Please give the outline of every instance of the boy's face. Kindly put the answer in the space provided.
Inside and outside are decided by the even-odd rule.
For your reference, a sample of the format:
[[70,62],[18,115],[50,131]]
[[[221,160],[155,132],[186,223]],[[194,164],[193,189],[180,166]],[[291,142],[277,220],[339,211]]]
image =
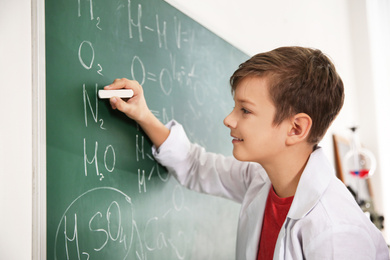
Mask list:
[[276,109],[273,103],[269,97],[268,88],[268,81],[266,77],[248,77],[243,79],[237,87],[234,96],[235,106],[232,112],[224,120],[225,125],[230,128],[233,139],[233,154],[235,158],[241,161],[248,161],[261,163],[264,166],[274,161],[281,153],[285,147],[285,141],[289,126],[288,120],[283,121],[279,126],[273,126],[273,120],[275,115]]

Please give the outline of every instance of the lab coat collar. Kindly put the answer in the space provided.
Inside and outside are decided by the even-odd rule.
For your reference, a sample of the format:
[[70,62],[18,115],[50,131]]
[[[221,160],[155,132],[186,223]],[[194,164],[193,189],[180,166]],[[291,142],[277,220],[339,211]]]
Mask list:
[[296,220],[303,218],[318,202],[327,188],[331,180],[334,170],[328,161],[322,149],[323,148],[318,148],[311,154],[306,166],[300,178],[294,198],[291,207],[287,216],[289,218]]

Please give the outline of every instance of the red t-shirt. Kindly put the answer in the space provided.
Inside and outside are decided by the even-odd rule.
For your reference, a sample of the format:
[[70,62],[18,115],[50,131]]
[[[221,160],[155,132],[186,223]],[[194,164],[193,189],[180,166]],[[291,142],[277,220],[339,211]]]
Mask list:
[[274,255],[275,245],[281,228],[286,218],[288,212],[292,203],[294,197],[281,198],[277,195],[272,187],[271,188],[267,198],[263,221],[261,234],[260,239],[258,256],[258,260],[272,260]]

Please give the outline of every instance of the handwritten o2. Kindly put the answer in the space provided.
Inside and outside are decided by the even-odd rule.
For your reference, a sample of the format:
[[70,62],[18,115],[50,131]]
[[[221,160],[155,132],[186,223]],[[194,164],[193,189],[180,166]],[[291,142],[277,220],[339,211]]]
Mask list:
[[[94,63],[95,53],[92,43],[89,41],[82,41],[79,47],[78,53],[78,57],[81,64],[85,69],[90,70],[92,67]],[[84,60],[82,57],[82,52],[83,52],[87,51],[84,49],[89,49],[91,52],[91,58],[89,63],[84,61]],[[100,64],[96,64],[98,68],[97,73],[103,76],[102,72],[103,70],[102,66]],[[83,49],[83,46],[87,46],[85,47]]]

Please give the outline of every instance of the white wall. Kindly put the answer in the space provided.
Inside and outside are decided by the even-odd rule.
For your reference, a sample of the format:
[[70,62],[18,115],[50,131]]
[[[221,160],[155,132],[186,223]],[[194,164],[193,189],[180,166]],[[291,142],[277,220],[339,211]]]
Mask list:
[[32,117],[31,52],[31,0],[0,0],[0,75],[1,83],[0,106],[1,121],[0,134],[0,206],[1,210],[0,217],[1,228],[0,243],[0,259],[31,259],[32,231]]
[[[334,61],[345,83],[347,98],[342,112],[332,127],[330,132],[342,132],[353,123],[359,122],[364,126],[368,116],[358,109],[359,99],[365,96],[366,90],[361,87],[358,91],[356,86],[362,86],[362,82],[369,82],[374,80],[361,74],[368,67],[356,67],[356,58],[359,52],[368,50],[365,40],[368,34],[358,30],[367,26],[365,21],[359,18],[366,8],[364,0],[326,0],[319,1],[305,0],[287,1],[245,0],[238,1],[228,0],[168,0],[175,6],[250,55],[285,45],[299,45],[319,48],[329,55]],[[31,18],[31,2],[27,0],[0,0],[0,77],[2,81],[0,100],[1,123],[0,132],[0,197],[2,232],[0,239],[0,255],[6,259],[31,259],[32,235],[32,160],[34,153],[32,143],[32,117]],[[328,155],[332,160],[332,147],[329,134],[321,145],[326,149]],[[383,195],[383,187],[376,195],[383,198],[380,204],[390,204]],[[366,61],[370,58],[366,56],[358,55],[360,61]],[[361,131],[366,136],[370,129]],[[373,143],[373,150],[377,149]]]
[[[390,202],[389,204],[390,190],[387,188],[390,183],[390,164],[389,160],[390,156],[390,136],[388,132],[390,128],[390,105],[389,101],[390,97],[390,51],[389,47],[390,43],[390,1],[386,0],[380,0],[376,1],[366,1],[368,28],[368,32],[370,60],[372,76],[372,80],[369,85],[359,87],[361,96],[359,100],[365,101],[367,91],[364,91],[367,87],[372,89],[371,103],[361,107],[360,109],[365,111],[366,115],[366,125],[375,124],[374,128],[367,127],[365,133],[362,133],[364,143],[371,144],[379,163],[379,167],[378,174],[374,175],[372,179],[375,187],[376,187],[374,195],[378,203],[378,210],[386,216],[390,216]],[[390,217],[385,218],[385,227],[390,227]],[[390,228],[387,228],[386,237],[389,242],[390,236]],[[369,121],[373,116],[375,121]]]

